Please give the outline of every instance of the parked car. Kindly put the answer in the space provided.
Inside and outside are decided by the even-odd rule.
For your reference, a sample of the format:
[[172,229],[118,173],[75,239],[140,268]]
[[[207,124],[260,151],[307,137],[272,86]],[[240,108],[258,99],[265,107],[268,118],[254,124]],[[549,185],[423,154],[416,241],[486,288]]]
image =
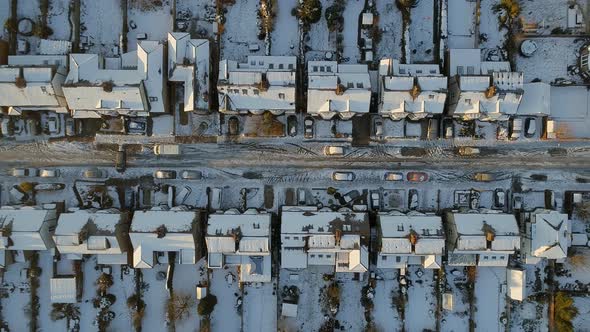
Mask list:
[[299,206],[300,205],[305,205],[307,204],[306,197],[306,190],[303,188],[299,188],[297,192],[297,197]]
[[200,180],[202,177],[202,173],[201,171],[193,170],[184,170],[180,173],[180,177],[183,179],[190,180]]
[[0,128],[1,134],[5,137],[11,137],[15,135],[14,124],[14,123],[10,117],[5,117],[1,119],[0,124]]
[[90,168],[92,169],[88,169],[83,173],[83,177],[89,179],[94,179],[101,178],[105,177],[105,173],[99,169],[95,168]]
[[442,122],[443,134],[444,138],[448,139],[454,137],[453,122],[454,121],[450,118],[444,118]]
[[476,155],[480,154],[480,150],[479,148],[463,146],[458,148],[458,154],[462,156],[469,156]]
[[155,155],[180,155],[181,151],[180,150],[180,146],[176,144],[156,144],[153,149]]
[[29,176],[29,170],[25,168],[14,168],[12,171],[12,176],[17,177],[25,177]]
[[210,198],[209,196],[210,208],[215,209],[219,209],[221,208],[222,200],[222,189],[220,188],[212,188],[209,192]]
[[59,177],[60,172],[56,169],[41,169],[40,173],[40,177],[47,178]]
[[381,201],[380,193],[377,191],[372,191],[370,195],[371,206],[373,210],[379,210],[380,208],[380,199]]
[[232,136],[235,136],[239,134],[239,121],[237,117],[233,116],[228,121],[228,134]]
[[59,133],[60,129],[59,128],[59,120],[57,116],[49,116],[47,119],[46,128],[48,133],[51,134],[55,134]]
[[514,139],[518,139],[522,130],[522,119],[516,118],[514,119],[513,119],[511,123],[510,138],[514,140]]
[[72,118],[67,118],[65,121],[65,132],[66,136],[74,136],[77,134],[76,129],[76,121]]
[[314,121],[313,119],[308,117],[304,121],[304,137],[307,138],[313,138],[314,134]]
[[34,190],[37,191],[50,191],[63,190],[65,187],[65,185],[61,183],[44,183],[40,184],[36,184],[34,187]]
[[377,117],[376,117],[374,121],[374,135],[377,137],[382,137],[383,135],[383,121],[381,118]]
[[519,210],[522,209],[522,197],[518,196],[515,196],[513,199],[513,209]]
[[141,120],[129,118],[125,123],[127,132],[129,134],[141,135],[145,135],[146,134],[147,126],[147,121],[145,120]]
[[409,191],[408,200],[408,208],[411,210],[415,210],[418,208],[419,202],[418,197],[419,199],[418,192],[418,191],[414,189],[410,189]]
[[332,174],[332,179],[335,181],[353,181],[355,178],[355,174],[352,172],[351,172],[343,171],[345,172],[337,171]]
[[340,146],[326,146],[324,149],[324,154],[327,156],[340,156],[344,155],[344,147]]
[[39,130],[39,122],[35,119],[26,119],[25,122],[26,131],[29,135],[34,136],[39,135],[40,131]]
[[525,119],[525,126],[524,133],[525,137],[530,138],[531,138],[535,135],[536,131],[536,119],[531,117]]
[[502,189],[499,188],[494,190],[494,204],[496,208],[502,208],[505,206],[506,198],[505,191]]
[[428,181],[428,174],[424,172],[418,172],[412,171],[414,172],[408,172],[407,175],[407,180],[413,182],[424,182]]
[[474,178],[475,181],[482,182],[489,182],[494,180],[494,176],[492,174],[488,173],[476,173],[473,178]]
[[428,119],[428,131],[427,138],[432,140],[433,139],[437,139],[439,136],[439,119],[435,118],[432,118]]
[[385,181],[403,181],[403,173],[399,172],[386,172],[384,178]]
[[159,170],[155,172],[154,176],[158,179],[175,179],[176,177],[176,172],[171,170]]
[[361,196],[358,190],[353,190],[341,196],[340,200],[341,204],[346,205],[350,203]]
[[126,153],[125,149],[123,145],[120,145],[117,152],[116,156],[115,167],[117,171],[121,173],[125,171],[126,165]]

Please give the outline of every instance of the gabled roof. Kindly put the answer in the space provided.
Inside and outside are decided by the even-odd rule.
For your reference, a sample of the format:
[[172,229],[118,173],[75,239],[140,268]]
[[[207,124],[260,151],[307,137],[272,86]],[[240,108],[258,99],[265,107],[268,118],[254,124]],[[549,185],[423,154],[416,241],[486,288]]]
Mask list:
[[533,256],[551,259],[559,259],[567,257],[567,251],[571,241],[571,233],[570,224],[567,214],[563,214],[556,211],[544,210],[537,210],[531,216],[531,232],[530,236],[532,237],[531,252]]

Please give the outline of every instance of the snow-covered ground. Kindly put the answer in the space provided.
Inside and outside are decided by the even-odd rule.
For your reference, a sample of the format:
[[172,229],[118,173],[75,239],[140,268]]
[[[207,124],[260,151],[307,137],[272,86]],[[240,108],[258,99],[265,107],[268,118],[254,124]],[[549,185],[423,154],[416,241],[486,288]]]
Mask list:
[[434,270],[414,266],[410,266],[407,273],[409,283],[408,290],[408,299],[405,308],[405,328],[409,331],[414,331],[435,330],[436,326],[436,305],[437,297],[435,291]]
[[476,2],[467,0],[448,0],[448,48],[472,48],[476,47],[476,40],[477,36],[475,36],[476,29],[475,25],[476,15]]
[[394,1],[384,0],[376,0],[376,7],[379,14],[379,19],[378,23],[382,33],[382,38],[376,49],[376,59],[387,58],[393,58],[400,59],[402,52],[401,46],[402,34],[402,19],[400,11],[397,8]]
[[14,263],[8,266],[4,274],[2,286],[2,290],[7,296],[2,296],[0,300],[2,307],[2,316],[11,331],[25,331],[29,329],[30,316],[27,312],[31,299],[30,288],[26,272],[31,264],[27,263]]
[[[578,54],[580,49],[584,43],[583,39],[572,37],[547,37],[531,39],[536,43],[538,49],[531,57],[517,56],[516,61],[516,70],[524,72],[524,82],[530,82],[537,79],[547,83],[552,83],[559,78],[565,79],[577,83],[581,83],[582,79],[579,75],[571,73],[568,67],[577,65],[578,61]],[[553,110],[558,110],[552,107]]]
[[[553,0],[549,1],[543,0],[529,0],[525,1],[521,1],[521,14],[526,24],[538,24],[537,34],[547,35],[552,33],[552,30],[556,28],[567,29],[568,6],[572,3],[572,1],[566,0]],[[576,0],[575,2],[581,5],[584,12],[583,16],[587,15],[586,9],[588,4],[587,0]]]
[[[221,37],[221,59],[228,59],[241,62],[245,62],[248,55],[261,55],[265,54],[265,42],[258,39],[258,16],[259,0],[239,0],[235,4],[226,6],[227,12],[225,15],[224,31]],[[259,45],[259,51],[249,51],[249,45]]]
[[271,34],[271,55],[289,55],[291,56],[298,55],[299,51],[299,27],[297,18],[291,14],[291,10],[297,6],[298,2],[297,0],[277,0],[278,7],[276,10],[276,15],[274,25],[274,29]]
[[343,37],[343,53],[341,62],[346,63],[359,63],[361,59],[360,52],[358,45],[358,32],[359,18],[364,6],[365,1],[361,0],[348,0],[343,14],[344,20],[344,28],[342,33]]
[[269,283],[263,283],[245,284],[243,288],[243,321],[242,330],[246,332],[267,331],[273,331],[277,330],[277,295],[275,290],[276,286],[276,279]]
[[224,269],[214,269],[210,274],[210,286],[209,291],[217,297],[217,303],[211,315],[211,327],[212,331],[240,331],[242,324],[242,316],[241,312],[242,308],[237,308],[238,298],[242,297],[242,293],[240,289],[238,280],[239,275],[236,267]]
[[97,265],[96,257],[92,256],[82,262],[83,286],[82,300],[80,304],[80,326],[86,326],[93,330],[98,330],[98,328],[95,324],[95,321],[98,309],[93,306],[93,301],[97,296],[97,288],[96,281],[101,273]]
[[501,318],[506,316],[506,268],[502,267],[477,267],[477,273],[475,285],[476,311],[474,319],[478,331],[505,331],[504,325],[501,322]]
[[[138,2],[130,1],[128,4],[128,28],[127,39],[128,51],[137,50],[137,35],[145,33],[147,36],[147,40],[158,40],[163,41],[167,39],[167,33],[173,30],[172,24],[173,24],[172,4],[173,0],[158,1],[150,0]],[[140,3],[148,3],[146,6],[140,5]],[[148,4],[151,2],[156,4]]]
[[48,39],[61,40],[72,40],[72,27],[73,23],[70,18],[70,0],[55,0],[50,2],[49,11],[47,20],[49,27],[53,30],[53,34]]
[[112,270],[113,283],[108,292],[114,294],[117,298],[114,304],[109,309],[117,314],[114,319],[109,325],[112,330],[121,331],[133,331],[132,314],[127,305],[127,299],[133,295],[136,291],[135,270],[126,266],[124,267],[120,265],[111,265]]
[[402,327],[402,323],[399,316],[397,308],[394,304],[394,298],[400,297],[399,283],[397,279],[397,272],[393,272],[393,268],[386,271],[385,270],[378,273],[383,279],[381,280],[376,280],[375,295],[373,299],[374,307],[372,313],[372,317],[377,331],[401,331]]
[[322,14],[320,20],[316,23],[311,24],[310,28],[305,37],[304,44],[310,48],[306,53],[306,60],[325,60],[326,52],[330,52],[334,55],[336,51],[336,32],[331,32],[329,31],[325,17],[325,9],[333,5],[334,1],[332,0],[321,0],[322,6]]
[[50,314],[52,310],[53,306],[50,300],[50,279],[53,274],[53,255],[49,252],[41,252],[39,255],[39,266],[42,270],[42,273],[39,279],[39,284],[38,295],[40,299],[40,304],[38,322],[41,331],[65,331],[67,327],[67,323],[66,319],[58,320],[56,321],[51,319]]
[[587,330],[590,326],[590,297],[586,296],[575,296],[574,299],[574,305],[578,310],[578,314],[573,321],[573,325],[574,331],[582,331]]
[[499,28],[498,15],[492,12],[492,7],[501,1],[497,0],[488,0],[486,1],[481,1],[480,18],[479,30],[481,35],[485,35],[485,40],[480,40],[480,47],[483,49],[494,49],[499,47],[503,47],[505,41],[507,30],[505,29],[500,30]]
[[442,292],[451,294],[452,298],[452,310],[442,310],[441,326],[441,330],[446,331],[463,331],[469,329],[469,308],[467,282],[467,277],[463,268],[445,266],[446,284],[447,288],[443,288]]
[[362,292],[362,288],[367,285],[367,281],[353,280],[353,273],[339,273],[335,275],[340,287],[340,305],[339,310],[335,318],[339,321],[340,325],[347,331],[361,331],[365,328],[366,324],[364,312],[360,300]]
[[[11,14],[10,8],[10,4],[11,0],[0,0],[0,21],[3,25],[9,17],[10,19],[10,12]],[[0,29],[0,38],[1,38],[6,41],[8,39],[8,35],[9,35],[5,29]]]
[[[203,258],[196,265],[180,264],[175,265],[173,285],[174,293],[176,295],[189,295],[198,303],[196,299],[196,284],[203,283],[207,280],[206,262]],[[175,323],[175,330],[179,332],[184,331],[189,332],[199,328],[200,324],[200,319],[195,306],[189,310],[189,316],[180,321],[178,319]]]
[[[163,331],[167,330],[167,325],[165,320],[166,314],[166,304],[170,294],[166,288],[166,276],[167,265],[159,264],[150,269],[142,269],[142,282],[141,290],[142,294],[141,298],[145,303],[145,313],[142,322],[142,331]],[[162,278],[162,272],[163,272],[164,278]]]
[[122,34],[123,22],[121,2],[117,0],[105,0],[101,1],[89,0],[81,0],[81,37],[87,37],[90,45],[87,52],[101,54],[107,56],[112,56],[120,53],[119,46],[120,35]]
[[411,23],[409,28],[410,34],[409,46],[411,59],[407,59],[409,63],[428,63],[433,62],[435,58],[434,41],[433,39],[435,18],[434,7],[434,0],[420,0],[416,7],[411,10]]

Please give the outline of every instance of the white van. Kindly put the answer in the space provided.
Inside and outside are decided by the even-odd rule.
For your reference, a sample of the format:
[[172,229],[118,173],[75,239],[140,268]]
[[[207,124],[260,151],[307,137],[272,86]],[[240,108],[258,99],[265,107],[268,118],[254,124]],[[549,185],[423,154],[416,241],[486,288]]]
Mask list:
[[155,155],[180,155],[180,147],[179,145],[171,144],[158,144],[154,146],[153,150]]

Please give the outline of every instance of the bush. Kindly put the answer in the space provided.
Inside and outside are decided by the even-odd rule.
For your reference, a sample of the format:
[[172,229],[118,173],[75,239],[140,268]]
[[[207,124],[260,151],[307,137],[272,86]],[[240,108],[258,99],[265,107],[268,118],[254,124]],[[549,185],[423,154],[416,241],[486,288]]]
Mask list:
[[187,294],[183,294],[179,295],[173,294],[170,299],[168,299],[167,307],[169,319],[173,321],[180,320],[188,317],[191,311],[195,304],[195,300],[192,296]]
[[41,22],[37,22],[34,26],[33,29],[32,34],[42,39],[45,39],[52,35],[53,35],[53,30],[49,27],[47,25],[43,25]]
[[298,6],[296,10],[296,15],[298,19],[302,20],[305,25],[309,25],[313,23],[317,23],[321,18],[322,6],[320,0],[303,0]]
[[200,316],[204,316],[208,317],[212,312],[214,308],[217,303],[217,297],[209,293],[207,296],[200,300],[200,301],[197,307],[197,311]]
[[11,33],[13,33],[17,32],[18,28],[18,25],[16,20],[12,18],[8,18],[4,23],[4,28]]
[[104,273],[102,273],[97,280],[98,289],[101,294],[104,294],[113,284],[113,279],[111,275]]
[[555,326],[557,331],[566,332],[574,331],[572,322],[574,318],[579,314],[578,309],[574,305],[574,300],[568,295],[563,292],[558,292],[555,297]]

